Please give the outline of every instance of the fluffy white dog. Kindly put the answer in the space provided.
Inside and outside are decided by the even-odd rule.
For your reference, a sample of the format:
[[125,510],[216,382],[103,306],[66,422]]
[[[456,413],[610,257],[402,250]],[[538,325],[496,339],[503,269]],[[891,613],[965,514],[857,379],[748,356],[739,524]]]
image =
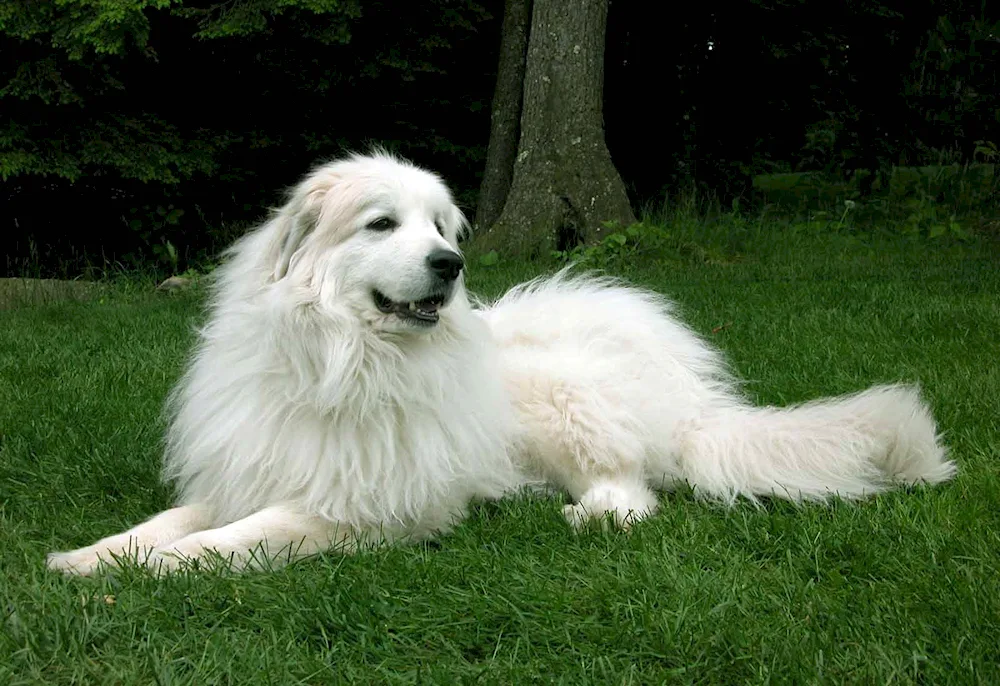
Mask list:
[[912,387],[888,386],[790,408],[754,408],[737,393],[718,354],[671,315],[669,304],[655,294],[602,279],[561,274],[517,287],[494,304],[473,307],[464,287],[458,239],[467,224],[444,183],[434,174],[382,152],[326,163],[308,175],[269,221],[234,244],[218,274],[209,317],[188,370],[171,397],[164,474],[178,485],[181,505],[83,549],[49,555],[48,566],[84,575],[125,555],[156,569],[175,569],[182,561],[220,554],[241,568],[289,560],[330,548],[349,550],[362,540],[388,541],[431,536],[454,525],[473,498],[495,498],[530,483],[546,482],[567,491],[574,501],[564,512],[572,525],[607,516],[623,528],[657,509],[655,490],[687,481],[698,495],[729,501],[766,495],[797,500],[863,497],[898,483],[941,482],[954,475],[928,409]]

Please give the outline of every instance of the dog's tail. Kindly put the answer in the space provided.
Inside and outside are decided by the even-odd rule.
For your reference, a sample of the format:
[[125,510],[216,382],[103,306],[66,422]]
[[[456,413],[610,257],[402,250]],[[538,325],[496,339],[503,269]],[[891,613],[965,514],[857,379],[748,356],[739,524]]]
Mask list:
[[718,409],[695,421],[682,432],[679,459],[681,475],[694,487],[696,494],[732,501],[739,497],[773,496],[794,500],[817,500],[836,495],[847,499],[860,498],[898,484],[937,483],[953,477],[957,467],[947,458],[930,411],[914,387],[889,385],[876,387],[854,395],[826,399],[786,408],[755,408],[744,405]]

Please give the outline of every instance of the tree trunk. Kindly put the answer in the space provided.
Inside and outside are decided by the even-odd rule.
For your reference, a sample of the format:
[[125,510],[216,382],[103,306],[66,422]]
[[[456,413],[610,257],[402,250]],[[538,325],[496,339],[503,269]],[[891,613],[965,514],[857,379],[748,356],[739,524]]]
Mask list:
[[485,171],[480,189],[474,226],[485,228],[494,224],[500,215],[512,183],[513,171],[519,140],[526,57],[531,17],[531,0],[506,0],[501,33],[501,47],[496,86],[492,102],[491,127]]
[[526,66],[519,149],[513,168],[512,185],[499,220],[485,232],[483,243],[510,253],[531,258],[552,248],[563,249],[581,241],[595,242],[605,235],[604,222],[627,225],[635,221],[623,183],[613,164],[605,142],[603,126],[603,67],[608,0],[534,0]]

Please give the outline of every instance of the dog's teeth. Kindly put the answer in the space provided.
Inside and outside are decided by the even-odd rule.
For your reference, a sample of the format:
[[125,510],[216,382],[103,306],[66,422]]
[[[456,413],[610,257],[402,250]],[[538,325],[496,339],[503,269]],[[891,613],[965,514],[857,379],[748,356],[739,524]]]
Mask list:
[[409,310],[411,311],[415,311],[417,308],[416,302],[410,302],[409,305]]

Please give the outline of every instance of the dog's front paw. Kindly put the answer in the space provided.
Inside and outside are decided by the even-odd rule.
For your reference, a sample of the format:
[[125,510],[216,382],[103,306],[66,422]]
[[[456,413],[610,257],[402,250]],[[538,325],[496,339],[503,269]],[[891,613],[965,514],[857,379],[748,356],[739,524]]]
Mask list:
[[96,572],[102,563],[113,567],[115,561],[106,552],[104,556],[99,555],[103,550],[92,547],[87,547],[67,552],[54,552],[47,555],[46,564],[48,569],[62,572],[71,575],[89,576]]

